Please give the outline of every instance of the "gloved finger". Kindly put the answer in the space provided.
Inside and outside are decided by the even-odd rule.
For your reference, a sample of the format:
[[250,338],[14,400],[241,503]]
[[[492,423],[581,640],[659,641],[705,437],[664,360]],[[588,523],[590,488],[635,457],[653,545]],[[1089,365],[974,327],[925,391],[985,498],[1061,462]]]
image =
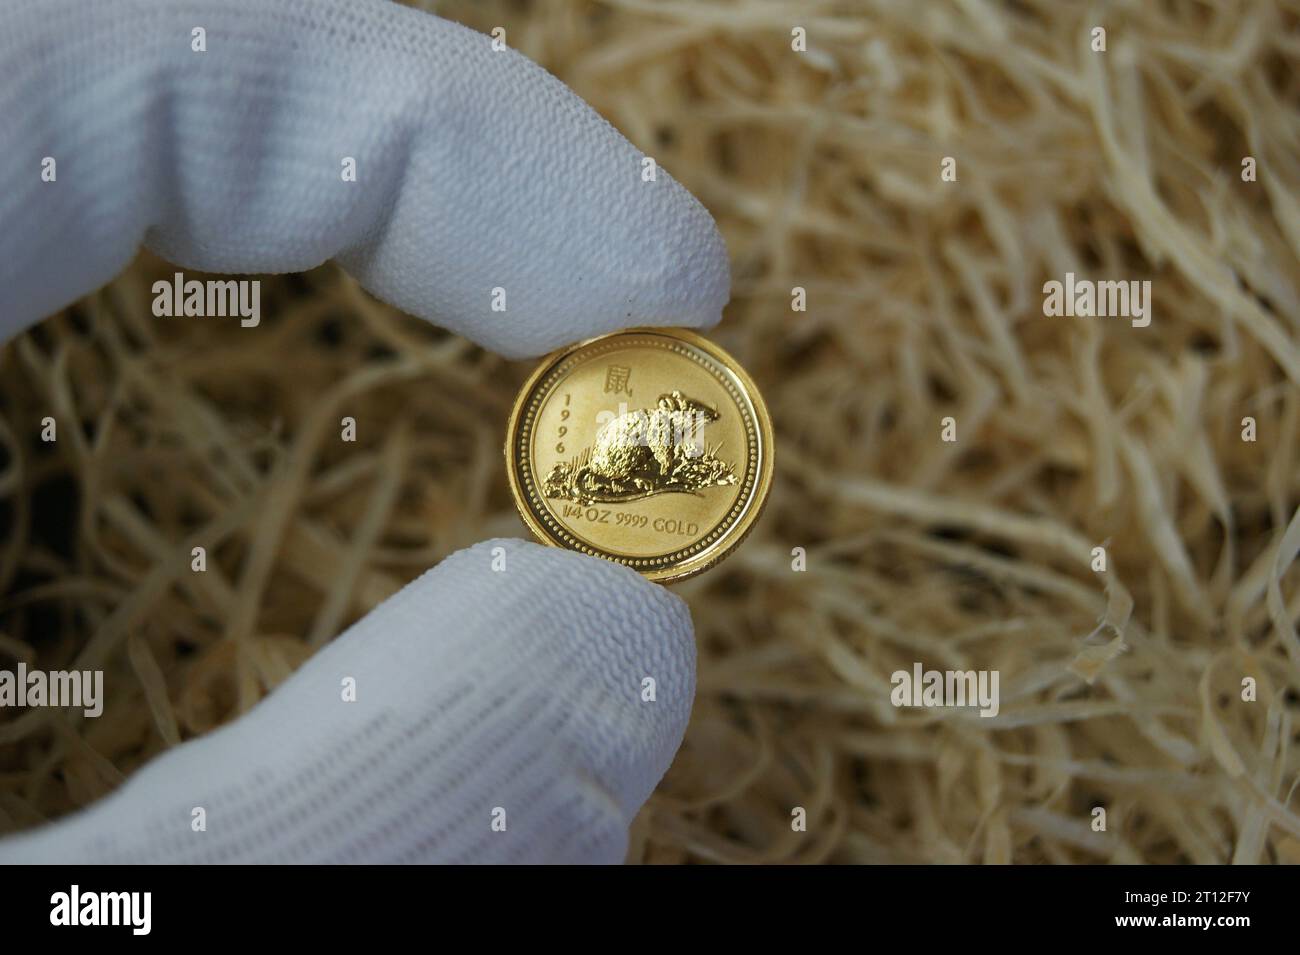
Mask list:
[[[684,733],[694,694],[694,642],[689,612],[679,597],[614,563],[517,540],[491,540],[457,553],[395,595],[325,648],[249,713],[226,727],[172,749],[132,776],[116,793],[65,821],[0,841],[0,863],[345,862],[618,862],[626,852],[628,824],[670,764]],[[206,830],[195,831],[200,808]]]
[[10,0],[0,12],[0,131],[0,339],[107,282],[130,262],[141,243],[183,267],[220,272],[285,272],[307,269],[335,257],[376,296],[513,358],[537,354],[569,341],[636,324],[707,326],[717,321],[730,293],[726,251],[707,210],[660,168],[648,182],[642,154],[558,80],[516,52],[493,50],[490,38],[419,11],[378,0]]

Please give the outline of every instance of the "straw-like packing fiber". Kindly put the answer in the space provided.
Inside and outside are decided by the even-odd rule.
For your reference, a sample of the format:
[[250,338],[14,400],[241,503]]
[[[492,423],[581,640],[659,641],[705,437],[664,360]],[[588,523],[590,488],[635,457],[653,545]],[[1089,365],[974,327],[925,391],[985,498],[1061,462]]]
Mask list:
[[[778,424],[778,480],[756,535],[726,564],[677,588],[692,606],[700,648],[699,700],[679,759],[633,828],[633,861],[1096,862],[1300,862],[1297,758],[1300,500],[1300,307],[1300,6],[1293,2],[1063,4],[1054,2],[669,2],[432,3],[481,31],[504,25],[509,43],[551,68],[704,201],[718,219],[734,259],[734,298],[716,335],[760,381]],[[107,719],[34,711],[0,717],[0,825],[11,831],[97,799],[159,751],[248,710],[323,641],[449,551],[492,534],[518,534],[498,451],[507,408],[528,364],[509,364],[375,303],[333,267],[265,283],[262,327],[151,318],[149,284],[171,270],[146,256],[113,285],[7,347],[1,361],[0,653],[49,667],[107,667]],[[998,669],[1001,715],[891,705],[890,674],[919,662],[929,669]],[[1069,272],[1096,279],[1152,281],[1152,323],[1043,315],[1043,283]],[[37,423],[47,413],[78,424],[42,446]],[[372,422],[353,446],[337,441],[341,414]],[[210,546],[209,573],[189,574],[189,547]],[[792,287],[807,289],[808,311],[791,311]],[[807,53],[792,51],[792,27],[807,29]],[[1092,27],[1106,27],[1107,51],[1091,51]],[[943,157],[956,158],[956,182],[940,180]],[[1107,547],[1107,572],[1091,569],[1097,545]],[[792,571],[792,549],[806,549],[807,571]],[[1244,417],[1256,419],[1258,441],[1242,440]],[[940,440],[944,417],[955,419],[956,442]],[[1241,179],[1245,156],[1256,159],[1257,181]],[[1093,830],[1093,808],[1107,809],[1106,831]],[[807,832],[792,829],[794,808],[806,810]]]

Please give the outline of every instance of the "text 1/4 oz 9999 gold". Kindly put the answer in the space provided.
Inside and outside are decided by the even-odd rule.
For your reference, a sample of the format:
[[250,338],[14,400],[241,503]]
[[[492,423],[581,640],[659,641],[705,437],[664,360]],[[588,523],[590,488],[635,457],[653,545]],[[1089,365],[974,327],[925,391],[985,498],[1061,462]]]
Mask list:
[[516,504],[528,527],[544,542],[616,561],[659,581],[679,579],[707,569],[727,555],[748,533],[762,508],[772,480],[772,429],[767,410],[752,381],[727,353],[699,335],[681,330],[635,329],[584,342],[549,355],[524,385],[511,415],[506,446],[507,468]]

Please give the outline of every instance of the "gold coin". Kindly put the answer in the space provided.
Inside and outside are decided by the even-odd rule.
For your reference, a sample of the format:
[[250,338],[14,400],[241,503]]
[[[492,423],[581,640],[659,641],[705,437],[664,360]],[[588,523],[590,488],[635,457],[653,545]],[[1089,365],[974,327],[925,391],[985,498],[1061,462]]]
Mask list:
[[548,355],[524,385],[511,413],[505,450],[512,493],[523,520],[542,542],[619,562],[659,582],[680,579],[712,567],[740,543],[759,516],[772,482],[773,436],[767,409],[752,380],[725,351],[701,336],[687,331],[644,328],[626,331],[583,342]]

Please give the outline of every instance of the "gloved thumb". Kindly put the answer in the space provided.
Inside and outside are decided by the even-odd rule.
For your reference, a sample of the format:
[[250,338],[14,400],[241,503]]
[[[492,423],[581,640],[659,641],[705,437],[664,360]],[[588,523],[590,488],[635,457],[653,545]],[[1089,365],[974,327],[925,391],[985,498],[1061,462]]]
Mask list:
[[172,749],[133,775],[117,792],[69,819],[0,842],[0,863],[389,863],[614,863],[626,852],[628,825],[670,764],[685,730],[694,695],[695,652],[690,614],[681,599],[622,565],[517,540],[490,540],[454,554],[375,609],[314,657],[262,702],[234,723]]

